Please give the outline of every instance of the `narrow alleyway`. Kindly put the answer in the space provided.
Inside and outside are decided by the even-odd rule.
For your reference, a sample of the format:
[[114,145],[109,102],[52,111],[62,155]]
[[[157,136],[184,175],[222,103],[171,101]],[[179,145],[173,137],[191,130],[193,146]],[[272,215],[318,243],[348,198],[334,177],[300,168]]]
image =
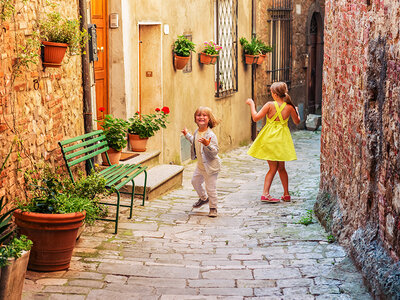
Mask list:
[[[112,235],[113,227],[111,223],[99,222],[94,226],[86,229],[78,242],[71,267],[68,271],[49,273],[28,272],[23,299],[124,299],[158,299],[162,300],[181,299],[370,299],[361,277],[342,248],[335,243],[328,243],[328,235],[316,221],[307,226],[299,222],[308,220],[307,214],[312,208],[318,191],[319,181],[319,164],[320,134],[315,132],[299,131],[293,134],[298,160],[287,164],[293,198],[291,203],[267,204],[259,201],[267,164],[246,155],[247,147],[242,147],[222,155],[223,168],[218,180],[219,202],[218,218],[208,218],[208,207],[192,211],[192,203],[198,200],[190,181],[195,164],[188,165],[184,172],[183,188],[146,203],[145,207],[137,206],[132,220],[126,220],[126,212],[119,226],[119,235]],[[271,194],[280,197],[282,190],[278,175],[274,181]]]

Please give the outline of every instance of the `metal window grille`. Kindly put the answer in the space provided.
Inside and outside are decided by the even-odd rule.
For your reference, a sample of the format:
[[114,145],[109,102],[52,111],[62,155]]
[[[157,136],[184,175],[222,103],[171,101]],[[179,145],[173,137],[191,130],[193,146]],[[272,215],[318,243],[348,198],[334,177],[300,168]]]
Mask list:
[[291,78],[291,62],[292,56],[291,52],[292,46],[291,30],[292,12],[292,0],[272,0],[271,7],[268,8],[269,18],[268,22],[270,25],[270,44],[274,47],[270,57],[270,62],[271,70],[266,71],[268,73],[270,82],[282,81],[287,83],[287,84],[290,89]]
[[238,45],[237,41],[238,39],[237,34],[238,4],[237,0],[215,0],[215,13],[216,43],[222,46],[222,50],[220,51],[218,61],[215,70],[215,97],[224,97],[230,95],[238,90]]

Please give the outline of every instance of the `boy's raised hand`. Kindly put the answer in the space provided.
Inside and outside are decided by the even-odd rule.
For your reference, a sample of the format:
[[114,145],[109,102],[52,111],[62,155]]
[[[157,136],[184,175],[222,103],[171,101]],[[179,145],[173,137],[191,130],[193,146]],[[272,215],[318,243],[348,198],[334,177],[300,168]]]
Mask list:
[[186,136],[188,132],[187,128],[185,126],[185,128],[181,130],[181,133]]
[[198,140],[199,142],[206,146],[208,146],[210,144],[211,138],[211,136],[209,139],[201,138]]

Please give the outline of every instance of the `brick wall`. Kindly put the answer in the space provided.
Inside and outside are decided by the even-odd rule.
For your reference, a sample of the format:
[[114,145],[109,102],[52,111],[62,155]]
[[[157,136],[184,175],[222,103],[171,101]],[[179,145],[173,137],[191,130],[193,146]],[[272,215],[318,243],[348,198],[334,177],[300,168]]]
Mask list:
[[[320,219],[349,249],[371,284],[374,294],[400,297],[400,284],[398,279],[400,250],[400,80],[400,46],[399,41],[400,5],[398,1],[332,1],[326,1],[325,18],[325,36],[323,86],[323,119],[321,149],[321,176],[320,193],[316,206],[316,211]],[[389,274],[398,274],[393,278]],[[397,294],[393,289],[397,286]]]
[[[32,169],[32,163],[44,160],[54,165],[63,165],[57,141],[83,133],[81,61],[81,56],[65,57],[61,68],[48,68],[43,70],[40,59],[37,65],[33,64],[19,68],[20,72],[17,77],[15,71],[18,55],[22,53],[19,45],[26,45],[26,41],[32,37],[32,33],[37,21],[48,8],[43,7],[44,1],[29,1],[25,4],[18,0],[15,4],[15,13],[1,23],[0,44],[0,167],[3,162],[14,140],[17,140],[5,168],[0,176],[0,197],[6,195],[9,202],[24,198],[23,185],[23,172]],[[78,18],[78,1],[53,1],[58,5],[57,9],[69,18]]]

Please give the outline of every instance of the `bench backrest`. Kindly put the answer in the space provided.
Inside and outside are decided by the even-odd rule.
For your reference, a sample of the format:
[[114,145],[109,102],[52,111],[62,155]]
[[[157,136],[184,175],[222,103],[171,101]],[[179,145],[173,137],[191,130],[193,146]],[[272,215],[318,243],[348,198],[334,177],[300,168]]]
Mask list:
[[108,163],[110,163],[108,156],[106,151],[109,149],[107,141],[105,135],[103,134],[103,130],[98,130],[77,137],[62,141],[58,142],[60,146],[67,169],[73,182],[74,182],[74,178],[71,169],[71,167],[79,163],[87,161],[89,162],[92,169],[94,168],[92,161],[92,158],[98,155],[105,152]]

